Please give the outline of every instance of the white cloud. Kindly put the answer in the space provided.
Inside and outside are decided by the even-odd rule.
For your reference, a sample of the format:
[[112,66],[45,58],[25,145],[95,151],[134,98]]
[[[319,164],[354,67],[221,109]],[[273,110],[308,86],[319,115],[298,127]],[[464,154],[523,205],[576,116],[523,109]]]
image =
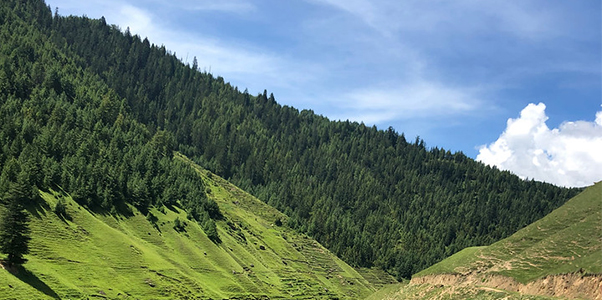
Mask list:
[[355,90],[345,95],[342,100],[338,100],[338,105],[341,110],[335,119],[347,119],[369,123],[382,123],[397,119],[405,120],[419,118],[459,115],[476,110],[483,105],[477,95],[479,91],[447,86],[440,83],[423,79],[418,79],[407,84],[403,84],[398,87],[390,88],[380,86]]
[[192,1],[188,7],[181,7],[185,8],[203,11],[216,11],[238,13],[247,13],[255,11],[256,7],[251,3],[246,1],[238,0],[230,0],[226,1],[222,0],[220,1]]
[[519,119],[508,119],[506,129],[493,144],[481,146],[477,159],[485,164],[494,165],[501,169],[511,171],[523,178],[531,178],[563,186],[581,187],[590,185],[597,181],[602,180],[602,111],[596,113],[596,118],[594,122],[583,121],[567,122],[562,123],[559,128],[549,129],[546,124],[548,118],[545,113],[546,104],[540,103],[536,105],[531,103],[521,111]]
[[[143,10],[131,5],[125,5],[121,6],[119,10],[118,19],[118,24],[122,24],[130,28],[130,30],[133,34],[137,34],[143,37],[143,38],[151,35],[156,31],[153,25],[152,20],[151,14]],[[126,30],[123,27],[122,30]]]

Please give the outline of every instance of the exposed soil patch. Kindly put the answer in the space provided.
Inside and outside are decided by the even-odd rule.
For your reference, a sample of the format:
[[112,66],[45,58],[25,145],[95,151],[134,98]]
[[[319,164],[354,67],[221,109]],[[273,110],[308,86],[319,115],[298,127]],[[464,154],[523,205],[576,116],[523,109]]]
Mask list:
[[466,286],[483,287],[489,289],[498,289],[530,295],[536,295],[558,297],[562,297],[570,299],[585,299],[602,300],[602,275],[586,275],[579,273],[547,276],[524,284],[519,282],[512,278],[499,275],[479,275],[472,273],[467,275],[451,274],[430,275],[421,277],[413,278],[410,284],[424,284],[454,286]]

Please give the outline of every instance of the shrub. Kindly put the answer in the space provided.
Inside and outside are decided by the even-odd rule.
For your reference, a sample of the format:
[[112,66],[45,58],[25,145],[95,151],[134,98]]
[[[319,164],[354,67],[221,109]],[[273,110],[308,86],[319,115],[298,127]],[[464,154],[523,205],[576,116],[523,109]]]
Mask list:
[[53,210],[53,211],[57,216],[62,217],[66,219],[68,218],[68,215],[66,211],[66,204],[63,198],[60,198],[56,204]]
[[176,219],[174,221],[174,227],[173,227],[176,231],[180,232],[185,231],[185,228],[187,224],[185,221],[181,221],[177,216]]

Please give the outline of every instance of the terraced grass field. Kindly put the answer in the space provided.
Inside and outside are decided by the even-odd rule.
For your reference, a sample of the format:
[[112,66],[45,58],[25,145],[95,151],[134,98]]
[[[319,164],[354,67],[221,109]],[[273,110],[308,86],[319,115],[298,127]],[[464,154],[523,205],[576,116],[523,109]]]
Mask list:
[[[217,230],[222,241],[219,245],[211,241],[196,222],[187,220],[185,212],[178,208],[155,208],[150,211],[159,218],[155,228],[142,214],[135,210],[132,216],[117,216],[91,211],[77,204],[67,195],[53,191],[41,194],[44,201],[39,206],[30,208],[32,233],[31,252],[24,267],[17,270],[0,270],[0,299],[89,299],[96,298],[119,299],[289,299],[311,299],[322,298],[361,299],[375,291],[374,286],[355,270],[336,257],[315,241],[286,227],[275,225],[277,219],[286,220],[286,216],[215,175],[190,163],[197,170],[225,216],[224,220],[217,221]],[[69,219],[59,218],[51,209],[61,197],[66,200]],[[176,217],[187,222],[185,231],[179,233],[173,228]],[[188,161],[185,157],[177,156],[183,160]]]

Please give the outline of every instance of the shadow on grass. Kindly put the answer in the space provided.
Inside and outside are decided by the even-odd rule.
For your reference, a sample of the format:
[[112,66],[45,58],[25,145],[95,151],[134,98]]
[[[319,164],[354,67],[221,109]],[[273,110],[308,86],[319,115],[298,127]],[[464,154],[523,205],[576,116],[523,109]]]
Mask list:
[[69,221],[73,221],[73,219],[69,214],[65,213],[63,214],[58,214],[59,219],[66,224],[69,224],[68,220]]
[[46,214],[46,211],[51,211],[50,207],[41,197],[37,197],[32,203],[27,203],[26,208],[30,214],[34,217],[38,219],[39,219],[43,218],[41,217]]
[[59,295],[41,280],[34,274],[30,271],[26,269],[22,266],[9,266],[4,263],[6,262],[0,262],[3,264],[4,268],[17,278],[27,284],[50,297],[57,299],[60,299]]

